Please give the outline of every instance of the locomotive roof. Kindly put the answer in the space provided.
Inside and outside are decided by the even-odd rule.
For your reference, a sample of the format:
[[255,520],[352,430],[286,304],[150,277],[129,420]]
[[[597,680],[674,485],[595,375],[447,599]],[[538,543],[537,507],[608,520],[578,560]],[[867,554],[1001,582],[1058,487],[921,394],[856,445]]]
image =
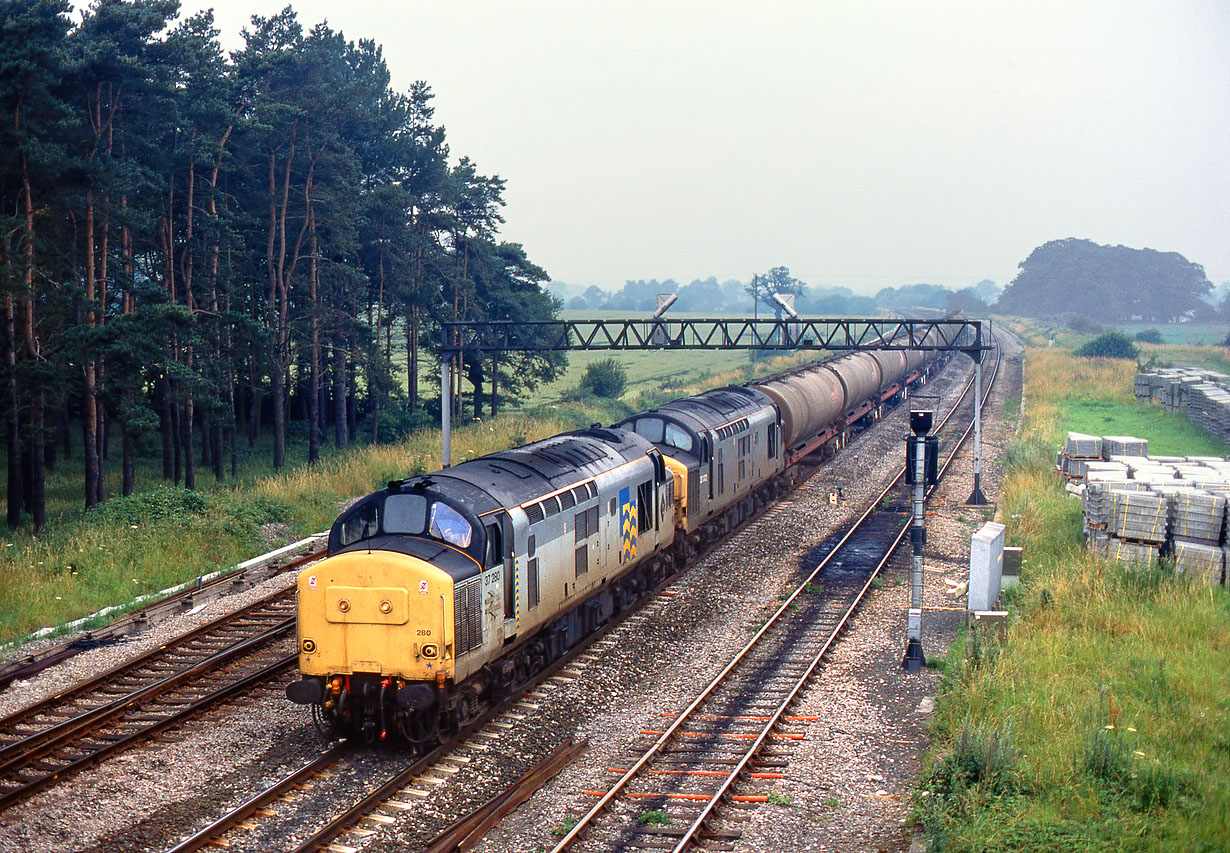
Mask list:
[[[461,501],[478,515],[504,507],[517,506],[537,496],[563,489],[645,455],[654,445],[630,431],[619,429],[588,429],[557,436],[522,447],[487,455],[430,475],[433,490],[447,497]],[[405,486],[413,483],[414,479],[405,481]]]
[[716,389],[665,403],[653,409],[631,416],[620,423],[625,423],[649,415],[664,415],[675,419],[694,430],[714,428],[728,423],[742,416],[771,404],[769,398],[758,390],[740,386],[730,386]]

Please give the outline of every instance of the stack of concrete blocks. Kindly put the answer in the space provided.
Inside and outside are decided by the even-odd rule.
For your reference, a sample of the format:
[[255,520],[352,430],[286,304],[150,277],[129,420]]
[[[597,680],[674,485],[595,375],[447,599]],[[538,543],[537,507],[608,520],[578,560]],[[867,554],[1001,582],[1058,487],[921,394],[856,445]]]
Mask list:
[[1161,368],[1137,374],[1134,383],[1135,397],[1140,402],[1156,402],[1170,412],[1180,412],[1210,433],[1230,444],[1230,376],[1223,373],[1189,367],[1173,368]]
[[1069,448],[1088,448],[1088,436],[1073,435],[1060,455],[1068,490],[1082,497],[1085,539],[1090,549],[1107,558],[1126,562],[1150,564],[1164,556],[1173,559],[1177,573],[1192,575],[1213,584],[1230,584],[1230,538],[1230,462],[1220,457],[1137,455],[1148,446],[1144,440],[1126,436],[1102,437],[1100,445],[1107,459],[1102,461],[1068,456]]
[[1177,573],[1192,575],[1207,582],[1220,583],[1223,578],[1225,559],[1225,548],[1222,544],[1225,538],[1227,499],[1225,495],[1196,488],[1170,488],[1168,496],[1171,505],[1170,520],[1172,541],[1171,548]]
[[1169,506],[1166,496],[1150,491],[1132,492],[1112,488],[1110,513],[1108,524],[1108,548],[1116,548],[1116,555],[1134,562],[1153,563],[1159,556],[1161,547],[1165,544],[1168,530]]
[[1098,437],[1069,431],[1066,444],[1057,457],[1057,467],[1071,479],[1080,479],[1084,477],[1087,463],[1094,461],[1099,462],[1103,461],[1102,450],[1102,440]]

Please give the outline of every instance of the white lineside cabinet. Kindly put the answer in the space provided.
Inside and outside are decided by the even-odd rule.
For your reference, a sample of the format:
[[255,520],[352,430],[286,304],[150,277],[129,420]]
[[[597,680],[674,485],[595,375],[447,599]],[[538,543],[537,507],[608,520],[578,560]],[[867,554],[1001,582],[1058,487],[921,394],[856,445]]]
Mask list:
[[983,611],[992,609],[1000,594],[1003,565],[1003,557],[1005,534],[1005,525],[993,522],[986,522],[971,538],[970,567],[968,602],[968,611]]

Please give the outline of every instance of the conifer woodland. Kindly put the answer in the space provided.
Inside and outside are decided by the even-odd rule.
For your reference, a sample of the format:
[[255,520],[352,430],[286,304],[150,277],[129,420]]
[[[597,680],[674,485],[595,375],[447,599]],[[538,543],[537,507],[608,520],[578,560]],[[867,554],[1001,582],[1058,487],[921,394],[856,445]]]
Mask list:
[[[100,0],[73,15],[63,0],[0,0],[0,293],[3,299],[2,358],[8,525],[45,524],[45,472],[66,454],[83,454],[85,506],[104,501],[107,467],[120,465],[123,494],[133,491],[136,458],[161,452],[162,478],[193,488],[202,472],[220,481],[236,475],[237,446],[271,432],[273,467],[287,465],[287,433],[306,436],[306,460],[314,463],[324,442],[378,441],[438,412],[439,398],[420,399],[419,380],[438,376],[439,323],[454,319],[546,320],[559,305],[540,285],[548,278],[519,245],[499,241],[504,181],[449,153],[426,82],[394,92],[380,46],[371,41],[350,42],[323,23],[306,30],[290,7],[271,17],[253,17],[240,49],[226,56],[210,12],[181,19],[176,0]],[[496,359],[467,356],[458,379],[458,415],[483,413],[559,373],[563,357],[510,354]]]

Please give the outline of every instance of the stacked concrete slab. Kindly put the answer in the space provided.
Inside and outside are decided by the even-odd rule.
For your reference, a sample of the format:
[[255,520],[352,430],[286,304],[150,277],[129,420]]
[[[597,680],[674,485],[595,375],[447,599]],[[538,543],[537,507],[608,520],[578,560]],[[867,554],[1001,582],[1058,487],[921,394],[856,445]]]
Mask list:
[[1150,491],[1134,492],[1111,490],[1111,512],[1108,531],[1117,538],[1159,546],[1165,543],[1168,532],[1169,507],[1166,496]]
[[1218,545],[1223,537],[1227,502],[1227,497],[1200,489],[1179,487],[1168,492],[1170,533],[1177,540],[1209,545]]
[[1068,477],[1080,479],[1084,477],[1087,470],[1087,464],[1091,462],[1103,462],[1101,437],[1073,432],[1069,432],[1064,448],[1060,451],[1057,457],[1057,465]]
[[[1227,570],[1230,547],[1230,461],[1215,456],[1147,456],[1147,440],[1129,436],[1098,437],[1072,433],[1058,455],[1057,466],[1067,481],[1066,489],[1082,498],[1086,542],[1091,550],[1106,558],[1134,564],[1152,564],[1165,557],[1173,561],[1176,571],[1216,584],[1230,583]],[[1097,459],[1090,454],[1096,447],[1105,458]]]
[[1225,549],[1219,545],[1212,545],[1186,541],[1175,540],[1172,551],[1176,573],[1187,575],[1214,585],[1221,583],[1224,579]]
[[1141,402],[1151,401],[1162,405],[1167,411],[1184,413],[1195,423],[1224,442],[1230,443],[1230,376],[1219,372],[1189,367],[1157,368],[1136,375],[1134,385],[1135,398]]

